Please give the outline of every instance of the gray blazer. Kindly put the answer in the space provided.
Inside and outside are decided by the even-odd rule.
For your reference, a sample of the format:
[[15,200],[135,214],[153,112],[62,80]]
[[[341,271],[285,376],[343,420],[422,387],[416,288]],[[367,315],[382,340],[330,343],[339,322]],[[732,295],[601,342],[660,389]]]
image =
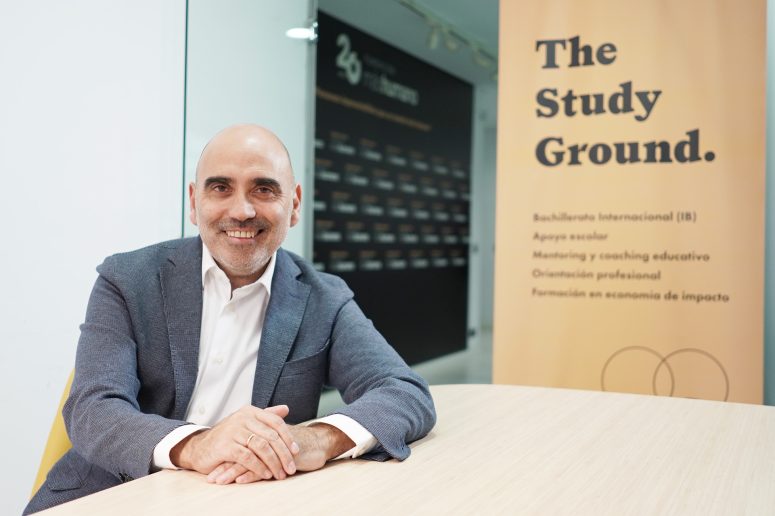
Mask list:
[[[74,383],[62,414],[74,447],[55,465],[25,511],[25,515],[149,474],[154,446],[175,428],[187,423],[183,419],[196,381],[202,308],[201,241],[198,237],[167,242],[107,258],[97,269],[99,274],[90,298],[78,345]],[[382,460],[392,457],[403,461],[410,453],[407,443],[426,435],[435,423],[435,411],[426,382],[410,369],[358,308],[348,287],[340,278],[316,271],[302,258],[281,249],[277,254],[277,262],[259,350],[251,403],[259,408],[286,403],[290,409],[286,422],[295,423],[315,418],[322,387],[326,384],[338,389],[347,405],[338,412],[358,421],[375,436],[379,445],[367,458]]]

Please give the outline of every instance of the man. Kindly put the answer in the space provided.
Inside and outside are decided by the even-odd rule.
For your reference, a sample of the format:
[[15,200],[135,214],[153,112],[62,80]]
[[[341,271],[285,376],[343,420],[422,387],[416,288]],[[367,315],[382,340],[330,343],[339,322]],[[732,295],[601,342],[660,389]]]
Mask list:
[[[189,186],[190,218],[199,228],[201,237],[173,241],[110,257],[102,264],[88,306],[77,351],[75,379],[63,413],[73,447],[53,468],[24,513],[32,513],[165,468],[192,469],[208,475],[208,481],[224,484],[284,478],[297,472],[319,469],[327,460],[365,455],[375,459],[404,459],[410,454],[406,443],[426,435],[436,420],[427,384],[408,368],[357,307],[351,292],[339,278],[316,272],[305,260],[279,248],[289,228],[298,222],[302,190],[294,180],[288,153],[281,141],[267,129],[252,125],[238,125],[223,130],[208,143],[199,161],[195,183]],[[347,405],[335,414],[309,424],[300,424],[315,417],[322,385],[337,387]]]

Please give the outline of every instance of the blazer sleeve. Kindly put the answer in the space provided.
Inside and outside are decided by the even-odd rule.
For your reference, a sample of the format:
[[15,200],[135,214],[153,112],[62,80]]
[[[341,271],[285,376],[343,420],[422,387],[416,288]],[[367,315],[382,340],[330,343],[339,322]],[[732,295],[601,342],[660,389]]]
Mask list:
[[353,299],[349,299],[341,308],[336,318],[332,332],[329,368],[329,384],[338,389],[347,405],[336,412],[350,417],[370,431],[378,441],[379,447],[363,457],[378,460],[393,458],[403,460],[409,456],[410,450],[407,444],[426,435],[434,426],[436,419],[435,408],[426,382],[410,368],[364,315]]
[[137,348],[131,317],[124,298],[117,286],[101,274],[97,279],[89,300],[85,322],[80,326],[81,332],[76,357],[75,376],[70,395],[63,409],[63,414],[69,436],[76,451],[87,460],[123,479],[127,477],[136,478],[149,474],[154,446],[172,430],[187,423],[141,412],[138,402],[140,383],[137,372]]

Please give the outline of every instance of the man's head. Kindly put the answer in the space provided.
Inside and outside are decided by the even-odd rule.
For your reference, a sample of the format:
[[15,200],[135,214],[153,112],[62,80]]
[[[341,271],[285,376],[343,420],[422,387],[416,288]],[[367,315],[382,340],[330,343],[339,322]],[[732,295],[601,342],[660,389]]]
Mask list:
[[302,189],[295,183],[288,152],[279,138],[270,131],[259,126],[244,124],[229,127],[216,134],[205,147],[198,163],[195,182],[189,188],[191,222],[199,227],[201,237],[215,260],[227,275],[235,288],[255,281],[264,271],[270,258],[284,240],[289,228],[298,222]]

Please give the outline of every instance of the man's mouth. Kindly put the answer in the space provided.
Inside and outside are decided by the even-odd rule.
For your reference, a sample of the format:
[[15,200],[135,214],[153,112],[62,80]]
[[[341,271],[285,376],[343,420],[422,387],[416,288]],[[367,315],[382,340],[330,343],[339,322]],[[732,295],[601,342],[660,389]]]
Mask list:
[[243,239],[251,238],[255,237],[259,231],[255,230],[250,231],[238,230],[227,230],[226,233],[229,237],[240,238],[245,238]]

